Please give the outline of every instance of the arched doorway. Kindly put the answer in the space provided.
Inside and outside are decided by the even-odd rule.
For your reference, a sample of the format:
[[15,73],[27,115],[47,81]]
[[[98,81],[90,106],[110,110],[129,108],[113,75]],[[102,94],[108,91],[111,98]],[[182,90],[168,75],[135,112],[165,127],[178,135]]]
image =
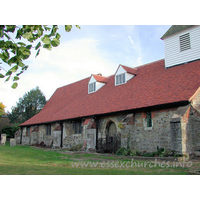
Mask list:
[[110,121],[107,125],[106,132],[106,137],[107,135],[106,139],[107,141],[105,142],[109,143],[112,143],[115,135],[117,134],[117,130],[116,126],[114,122]]
[[117,133],[117,128],[114,122],[113,121],[109,121],[107,124],[106,129],[106,145],[105,152],[114,153],[120,148],[121,142],[121,135]]

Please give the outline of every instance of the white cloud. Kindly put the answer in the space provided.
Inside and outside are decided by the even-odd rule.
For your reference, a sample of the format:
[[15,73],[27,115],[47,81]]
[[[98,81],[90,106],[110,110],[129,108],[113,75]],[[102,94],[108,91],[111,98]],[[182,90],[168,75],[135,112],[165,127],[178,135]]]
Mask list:
[[132,36],[128,36],[133,46],[135,47],[134,43],[131,37]]
[[[132,45],[134,50],[133,55],[135,55],[135,59],[132,59],[132,62],[136,63],[132,65],[134,66],[135,65],[137,66],[142,64],[142,60],[143,56],[142,53],[142,49],[140,41],[139,33],[138,33],[137,29],[133,29],[132,36],[131,38],[130,34],[128,37]],[[134,40],[132,39],[133,37],[134,39]]]
[[15,105],[19,98],[23,96],[25,93],[38,86],[46,96],[48,100],[57,88],[80,80],[90,76],[92,74],[102,73],[103,75],[108,76],[115,73],[118,64],[107,60],[103,58],[101,53],[98,48],[98,41],[93,39],[80,39],[78,40],[73,40],[66,42],[55,48],[50,51],[42,48],[40,55],[35,59],[33,54],[28,62],[30,62],[29,67],[25,73],[21,75],[18,88],[14,90],[10,88],[12,82],[4,84],[2,80],[1,84],[0,93],[4,95],[0,95],[0,102],[3,102],[6,107],[10,112],[11,106],[15,106]]

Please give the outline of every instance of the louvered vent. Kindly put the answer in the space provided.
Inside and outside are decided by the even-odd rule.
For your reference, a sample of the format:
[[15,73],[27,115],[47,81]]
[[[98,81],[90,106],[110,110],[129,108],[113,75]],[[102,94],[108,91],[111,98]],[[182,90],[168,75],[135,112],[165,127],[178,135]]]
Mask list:
[[180,38],[180,51],[184,51],[188,49],[191,49],[190,41],[190,37],[189,33],[182,35],[178,38]]

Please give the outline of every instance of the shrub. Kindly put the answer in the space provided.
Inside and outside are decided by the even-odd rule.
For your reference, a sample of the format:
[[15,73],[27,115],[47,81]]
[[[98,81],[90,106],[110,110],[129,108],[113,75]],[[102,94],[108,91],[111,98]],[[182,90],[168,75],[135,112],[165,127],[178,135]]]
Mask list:
[[14,125],[5,126],[2,130],[2,133],[5,133],[7,136],[7,138],[14,138],[14,134],[19,128],[18,124],[14,124]]
[[121,147],[121,148],[117,150],[116,155],[126,155],[127,149],[123,147]]
[[160,148],[160,149],[154,152],[150,153],[144,152],[146,153],[141,153],[140,151],[136,150],[127,149],[123,147],[121,147],[116,153],[116,155],[132,156],[140,156],[151,157],[155,157],[159,156],[160,157],[167,157],[172,156],[177,157],[182,155],[175,154],[171,151],[163,149],[165,148]]
[[83,149],[83,144],[78,144],[76,145],[75,145],[69,148],[69,151],[79,151],[83,150],[82,147]]
[[116,153],[116,155],[133,156],[140,156],[141,154],[142,153],[137,150],[132,150],[129,148],[127,149],[123,147],[121,147]]

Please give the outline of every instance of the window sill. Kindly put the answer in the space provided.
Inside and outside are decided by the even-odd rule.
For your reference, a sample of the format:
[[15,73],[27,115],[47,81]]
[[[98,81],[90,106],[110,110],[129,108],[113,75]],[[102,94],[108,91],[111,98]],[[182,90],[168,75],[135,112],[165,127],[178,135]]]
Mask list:
[[152,130],[154,128],[152,127],[144,127],[144,130]]

